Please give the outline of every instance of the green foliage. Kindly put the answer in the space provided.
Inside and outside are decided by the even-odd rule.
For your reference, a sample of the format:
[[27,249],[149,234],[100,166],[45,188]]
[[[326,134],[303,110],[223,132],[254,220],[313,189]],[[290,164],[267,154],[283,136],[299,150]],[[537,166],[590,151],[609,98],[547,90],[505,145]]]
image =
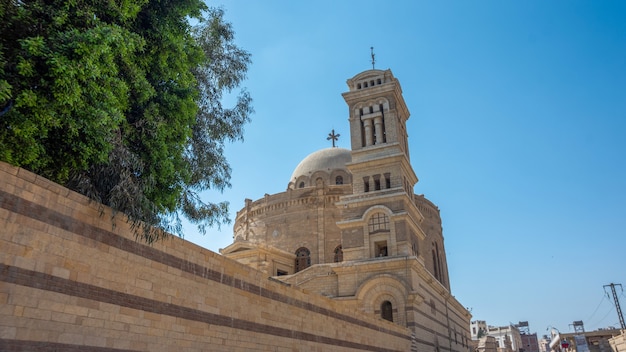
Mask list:
[[[229,187],[230,168],[223,155],[224,142],[242,139],[244,126],[252,112],[250,95],[245,91],[240,92],[232,109],[222,107],[222,95],[240,86],[250,62],[250,55],[235,45],[233,27],[224,21],[222,9],[209,9],[199,0],[127,1],[43,1],[0,0],[0,159],[35,172],[73,189],[126,214],[136,227],[138,236],[151,243],[171,232],[181,234],[181,214],[205,231],[206,227],[227,222],[227,203],[202,202],[198,192],[212,188],[219,190]],[[194,28],[188,22],[192,17],[200,24]]]

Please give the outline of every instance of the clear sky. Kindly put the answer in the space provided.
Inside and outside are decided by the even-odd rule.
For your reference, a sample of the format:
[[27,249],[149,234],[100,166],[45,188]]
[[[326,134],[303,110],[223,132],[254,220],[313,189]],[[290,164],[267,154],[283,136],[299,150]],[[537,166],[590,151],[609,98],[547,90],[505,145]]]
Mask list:
[[[346,80],[371,67],[370,47],[374,46],[377,69],[390,69],[400,81],[411,116],[408,122],[411,162],[420,180],[414,190],[432,200],[441,209],[452,294],[479,319],[496,326],[528,320],[531,332],[545,335],[548,325],[568,333],[574,320],[582,320],[587,331],[620,324],[612,299],[602,285],[619,282],[626,287],[626,47],[626,1],[336,1],[222,1],[208,4],[223,7],[236,32],[236,42],[253,55],[246,86],[252,95],[256,111],[245,131],[245,141],[229,144],[226,153],[232,167],[232,187],[221,194],[206,192],[205,199],[230,201],[232,219],[246,200],[285,191],[294,167],[308,154],[331,145],[326,138],[332,128],[341,135],[337,146],[349,148],[348,109],[340,93],[347,91]],[[215,251],[232,243],[232,223],[199,236],[190,226],[184,238]],[[626,311],[626,294],[618,287],[622,311]]]

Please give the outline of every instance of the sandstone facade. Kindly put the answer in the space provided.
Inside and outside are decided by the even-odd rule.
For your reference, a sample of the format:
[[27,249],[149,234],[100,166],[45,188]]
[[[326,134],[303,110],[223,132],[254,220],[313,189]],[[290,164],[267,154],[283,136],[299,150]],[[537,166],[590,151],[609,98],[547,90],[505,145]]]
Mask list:
[[409,115],[399,82],[389,70],[367,70],[348,80],[348,92],[342,94],[348,106],[351,149],[329,148],[313,152],[296,167],[288,182],[286,191],[254,201],[246,199],[245,207],[237,213],[234,229],[235,243],[221,250],[221,254],[262,271],[275,279],[333,299],[345,307],[387,320],[410,329],[416,338],[418,351],[466,351],[470,349],[470,314],[451,293],[439,208],[422,195],[413,194],[413,189],[418,180],[410,163],[406,125]]
[[264,273],[175,237],[150,246],[136,241],[125,221],[118,217],[112,227],[110,209],[104,208],[75,193],[24,170],[0,162],[0,351],[86,351],[109,352],[132,351],[408,351],[416,342],[409,329],[354,310],[336,301],[268,278]]

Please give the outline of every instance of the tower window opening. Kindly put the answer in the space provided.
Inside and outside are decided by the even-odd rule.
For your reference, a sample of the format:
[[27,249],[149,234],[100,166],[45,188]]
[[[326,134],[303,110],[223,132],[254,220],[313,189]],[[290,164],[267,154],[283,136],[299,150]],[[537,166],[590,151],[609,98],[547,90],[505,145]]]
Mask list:
[[311,262],[310,256],[310,252],[306,247],[302,247],[297,250],[296,251],[295,268],[295,272],[298,272],[310,266]]
[[335,184],[338,185],[342,185],[343,183],[343,177],[341,176],[337,176],[335,179]]
[[441,279],[439,275],[439,269],[438,262],[435,250],[433,248],[432,253],[433,264],[434,274],[435,278],[439,281],[441,281]]
[[383,104],[379,104],[379,111],[380,111],[382,116],[381,120],[382,128],[381,135],[382,133],[381,140],[382,138],[382,143],[386,143],[386,132],[385,123],[384,108]]
[[386,173],[384,174],[385,182],[385,187],[386,189],[390,189],[391,188],[391,184],[390,173]]
[[377,80],[377,84],[381,85],[380,84],[382,83],[380,78],[378,79]]
[[389,218],[386,214],[382,213],[377,213],[372,215],[369,219],[368,223],[368,227],[369,233],[375,233],[381,231],[388,231],[389,229]]
[[388,256],[388,252],[387,241],[382,241],[380,242],[375,242],[375,257],[384,257]]
[[437,261],[438,269],[438,278],[441,283],[444,283],[445,278],[444,277],[444,269],[442,260],[439,252],[438,243],[435,243],[435,252]]
[[369,112],[370,114],[374,112],[373,110],[373,106],[370,106],[369,108]]
[[[361,118],[360,122],[361,140],[361,147],[365,147],[366,145],[366,140],[365,125],[363,120]],[[363,112],[361,108],[361,115],[363,115]]]
[[357,85],[357,89],[361,89],[361,85],[359,82]]
[[368,193],[370,189],[369,178],[370,177],[365,177],[363,178],[364,184],[364,192]]
[[336,247],[334,251],[334,262],[342,262],[343,260],[343,254],[342,245],[340,245]]
[[368,86],[368,82],[364,82],[364,87],[367,88]]
[[298,187],[300,188],[304,188],[305,184],[304,182],[300,182]]
[[381,190],[381,186],[380,177],[378,176],[379,177],[374,177],[374,186],[375,190]]
[[371,86],[374,86],[374,80],[371,80],[370,83]]
[[393,308],[392,303],[388,301],[384,301],[381,305],[381,318],[382,318],[388,321],[393,322]]

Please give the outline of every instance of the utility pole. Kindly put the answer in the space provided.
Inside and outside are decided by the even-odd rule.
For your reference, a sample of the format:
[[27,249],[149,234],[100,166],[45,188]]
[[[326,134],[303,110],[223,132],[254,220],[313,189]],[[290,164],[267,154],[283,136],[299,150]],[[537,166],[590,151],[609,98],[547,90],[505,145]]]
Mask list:
[[615,303],[616,309],[621,326],[621,329],[624,330],[626,329],[626,324],[625,324],[623,315],[620,307],[618,298],[616,293],[615,286],[620,286],[621,289],[621,284],[616,284],[610,283],[609,285],[605,285],[602,287],[607,288],[605,287],[610,286]]

